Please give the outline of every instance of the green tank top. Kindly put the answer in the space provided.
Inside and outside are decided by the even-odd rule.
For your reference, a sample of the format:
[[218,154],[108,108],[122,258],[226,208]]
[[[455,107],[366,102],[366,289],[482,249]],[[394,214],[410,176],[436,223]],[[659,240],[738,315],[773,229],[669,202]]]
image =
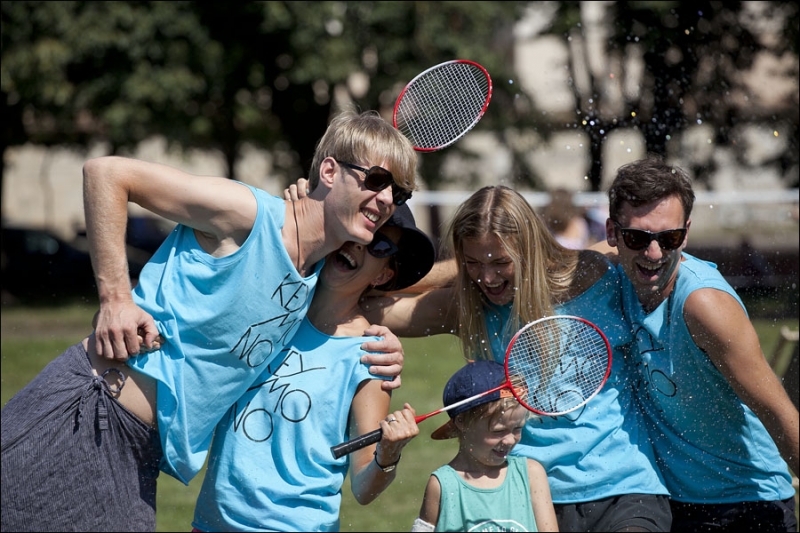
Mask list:
[[506,477],[504,481],[499,487],[490,489],[477,488],[464,481],[454,469],[447,465],[441,467],[433,472],[441,486],[441,496],[439,516],[435,531],[455,532],[466,531],[475,532],[494,531],[517,532],[528,531],[533,532],[537,531],[531,500],[530,485],[527,470],[527,458],[513,456],[509,456]]

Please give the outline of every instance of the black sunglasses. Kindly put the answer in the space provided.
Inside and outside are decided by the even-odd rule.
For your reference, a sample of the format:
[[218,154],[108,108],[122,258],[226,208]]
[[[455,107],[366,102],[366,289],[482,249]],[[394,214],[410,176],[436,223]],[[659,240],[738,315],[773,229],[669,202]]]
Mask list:
[[661,248],[669,251],[677,249],[683,242],[685,238],[687,230],[686,228],[680,228],[667,230],[655,233],[644,230],[628,228],[622,228],[618,222],[614,221],[615,226],[619,229],[626,247],[635,251],[639,251],[648,247],[653,240],[656,240]]
[[366,247],[367,251],[374,257],[378,259],[382,259],[396,254],[399,250],[398,246],[388,237],[379,232],[374,234],[374,238]]
[[379,192],[391,185],[392,189],[393,203],[398,206],[402,205],[412,196],[412,192],[399,187],[395,182],[392,174],[387,170],[379,166],[374,166],[369,169],[345,162],[337,161],[340,165],[345,166],[354,170],[360,171],[365,173],[364,184],[367,189],[374,192]]

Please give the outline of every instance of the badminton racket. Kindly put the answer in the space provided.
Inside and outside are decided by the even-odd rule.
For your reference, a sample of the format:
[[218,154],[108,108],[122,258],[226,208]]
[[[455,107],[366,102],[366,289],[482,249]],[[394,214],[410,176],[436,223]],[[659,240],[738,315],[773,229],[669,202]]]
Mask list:
[[[508,346],[505,357],[505,382],[494,388],[424,415],[414,417],[417,423],[442,412],[455,408],[502,389],[508,389],[521,405],[538,415],[557,416],[577,410],[591,400],[601,389],[607,380],[611,370],[612,354],[610,345],[606,337],[596,325],[580,317],[565,315],[544,317],[528,324],[515,334]],[[379,441],[383,436],[380,428],[330,448],[336,458]]]
[[452,60],[434,66],[419,74],[406,85],[397,99],[393,114],[393,125],[411,141],[415,150],[423,152],[432,152],[440,150],[454,143],[477,124],[487,109],[492,95],[492,82],[490,76],[484,67],[472,61],[466,60]]

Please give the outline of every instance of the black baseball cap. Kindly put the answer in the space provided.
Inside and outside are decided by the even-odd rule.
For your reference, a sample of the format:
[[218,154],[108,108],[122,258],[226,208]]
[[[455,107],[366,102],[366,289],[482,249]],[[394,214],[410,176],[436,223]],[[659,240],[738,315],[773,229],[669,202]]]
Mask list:
[[394,291],[406,288],[420,281],[430,270],[435,262],[436,256],[435,246],[430,238],[416,226],[415,220],[411,211],[407,204],[397,206],[393,214],[384,225],[384,227],[399,227],[402,231],[398,246],[399,250],[394,256],[397,269],[396,275],[388,282],[374,288],[384,291]]

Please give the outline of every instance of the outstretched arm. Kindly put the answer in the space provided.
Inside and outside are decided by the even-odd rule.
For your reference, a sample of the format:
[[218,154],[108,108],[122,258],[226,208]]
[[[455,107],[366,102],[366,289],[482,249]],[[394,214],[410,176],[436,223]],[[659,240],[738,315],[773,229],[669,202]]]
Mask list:
[[419,294],[433,290],[452,286],[455,280],[457,273],[457,265],[455,259],[450,258],[441,260],[436,262],[426,276],[415,284],[398,292],[399,293]]
[[403,294],[363,297],[360,303],[363,313],[371,323],[378,323],[386,326],[402,337],[421,337],[447,333],[457,334],[457,313],[455,308],[453,288],[443,288],[416,295]]
[[710,288],[695,291],[687,299],[684,309],[684,318],[695,343],[706,352],[714,364],[728,381],[741,400],[759,417],[779,449],[782,456],[794,473],[800,472],[799,452],[800,430],[798,411],[787,394],[781,382],[767,362],[762,352],[757,334],[740,304],[730,294]]
[[99,355],[108,359],[125,360],[140,350],[137,333],[142,332],[145,346],[150,347],[158,333],[152,317],[133,302],[125,249],[125,237],[128,203],[133,202],[163,217],[196,229],[200,245],[212,255],[221,256],[231,253],[247,238],[256,215],[256,202],[251,192],[240,184],[225,179],[191,175],[168,166],[119,157],[110,156],[88,160],[83,167],[84,208],[91,256],[100,302],[96,333],[96,347]]

